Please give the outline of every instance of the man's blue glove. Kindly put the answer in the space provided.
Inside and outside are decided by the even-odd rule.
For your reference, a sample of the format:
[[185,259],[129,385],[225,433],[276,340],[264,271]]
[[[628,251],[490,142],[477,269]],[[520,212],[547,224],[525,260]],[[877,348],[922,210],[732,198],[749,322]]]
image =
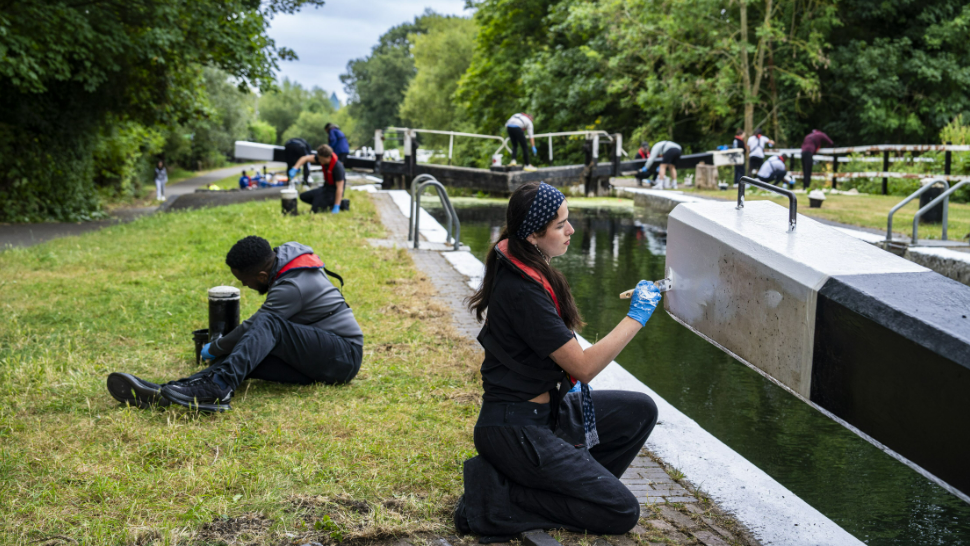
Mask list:
[[644,327],[651,316],[661,299],[662,295],[660,291],[652,281],[641,280],[637,285],[632,296],[629,311],[627,316],[637,321]]
[[331,210],[332,214],[338,214],[340,211],[340,204],[335,204]]
[[292,181],[296,178],[299,173],[299,169],[295,168],[290,168],[287,172],[289,179]]
[[201,350],[201,357],[205,360],[213,360],[215,357],[209,351],[211,343],[206,343]]
[[537,148],[534,146],[532,147],[533,155],[537,155]]

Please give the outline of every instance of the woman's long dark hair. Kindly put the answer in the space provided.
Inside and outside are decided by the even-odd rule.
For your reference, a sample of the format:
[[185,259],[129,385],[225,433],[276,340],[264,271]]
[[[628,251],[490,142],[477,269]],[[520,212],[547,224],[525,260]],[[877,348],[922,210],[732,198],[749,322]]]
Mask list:
[[[531,182],[521,186],[512,194],[507,208],[506,223],[498,242],[508,239],[508,252],[514,257],[542,274],[550,283],[559,303],[562,318],[568,328],[577,329],[584,325],[564,275],[546,262],[534,245],[525,240],[509,236],[510,232],[515,234],[526,218],[531,205],[539,189],[540,182]],[[497,252],[493,244],[485,259],[486,272],[481,286],[478,291],[466,300],[469,309],[475,312],[477,320],[481,322],[489,304],[494,280],[499,266]],[[539,236],[544,235],[547,229],[558,220],[558,213],[542,230],[535,232]]]

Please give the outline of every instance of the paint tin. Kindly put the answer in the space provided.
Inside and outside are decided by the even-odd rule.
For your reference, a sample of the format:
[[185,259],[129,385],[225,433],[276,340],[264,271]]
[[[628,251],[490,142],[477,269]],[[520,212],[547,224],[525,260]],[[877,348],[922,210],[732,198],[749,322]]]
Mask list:
[[282,215],[291,215],[295,216],[298,215],[297,200],[298,192],[294,189],[287,188],[281,191],[281,195]]
[[200,365],[202,360],[201,357],[201,351],[203,347],[209,340],[209,329],[200,329],[192,331],[194,345],[195,347],[196,364]]
[[227,286],[217,286],[208,290],[209,320],[208,334],[210,342],[227,334],[240,324],[240,292],[238,288]]

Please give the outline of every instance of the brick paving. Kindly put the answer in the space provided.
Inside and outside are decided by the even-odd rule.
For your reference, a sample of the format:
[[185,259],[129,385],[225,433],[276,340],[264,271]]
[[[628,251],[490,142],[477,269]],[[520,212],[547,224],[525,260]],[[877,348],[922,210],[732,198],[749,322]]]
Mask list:
[[[671,544],[715,546],[737,545],[760,546],[759,542],[739,523],[702,494],[685,483],[683,477],[675,480],[665,466],[656,460],[647,449],[643,449],[620,479],[641,502],[641,522],[627,535],[620,536],[588,537],[584,534],[550,531],[549,535],[564,546],[629,546]],[[437,298],[451,309],[456,329],[473,340],[481,328],[461,302],[473,292],[467,284],[468,279],[457,272],[439,251],[408,248],[417,268],[432,281],[437,289]],[[408,221],[387,194],[373,193],[372,197],[388,235],[387,239],[370,241],[373,245],[407,247]],[[469,545],[475,543],[475,537],[450,537],[431,536],[402,538],[388,544],[395,546],[420,546]]]

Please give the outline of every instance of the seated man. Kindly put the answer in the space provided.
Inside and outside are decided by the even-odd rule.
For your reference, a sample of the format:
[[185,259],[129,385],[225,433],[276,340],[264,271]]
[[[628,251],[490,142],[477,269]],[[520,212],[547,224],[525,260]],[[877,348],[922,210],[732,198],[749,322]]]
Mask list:
[[324,177],[324,184],[320,187],[305,192],[300,195],[300,199],[311,206],[311,212],[315,213],[327,210],[335,214],[339,213],[345,185],[345,169],[329,145],[322,145],[317,150],[316,154],[306,155],[298,160],[291,172],[297,170],[304,164],[312,161],[321,165]]
[[787,173],[784,157],[776,155],[771,157],[762,164],[757,173],[757,179],[777,185],[779,182],[783,182]]
[[239,180],[239,185],[240,189],[248,189],[251,184],[251,179],[247,175],[245,170],[243,170],[242,175]]
[[235,277],[245,286],[267,296],[263,305],[256,313],[228,334],[204,346],[201,356],[214,362],[210,367],[187,378],[160,385],[142,380],[130,374],[111,373],[106,383],[110,394],[118,401],[145,408],[173,403],[204,411],[227,411],[233,391],[248,377],[283,383],[308,384],[317,382],[340,384],[349,382],[359,372],[363,351],[363,333],[342,295],[326,276],[323,263],[307,246],[294,242],[285,243],[274,250],[263,237],[249,236],[238,241],[227,254],[226,263]]

